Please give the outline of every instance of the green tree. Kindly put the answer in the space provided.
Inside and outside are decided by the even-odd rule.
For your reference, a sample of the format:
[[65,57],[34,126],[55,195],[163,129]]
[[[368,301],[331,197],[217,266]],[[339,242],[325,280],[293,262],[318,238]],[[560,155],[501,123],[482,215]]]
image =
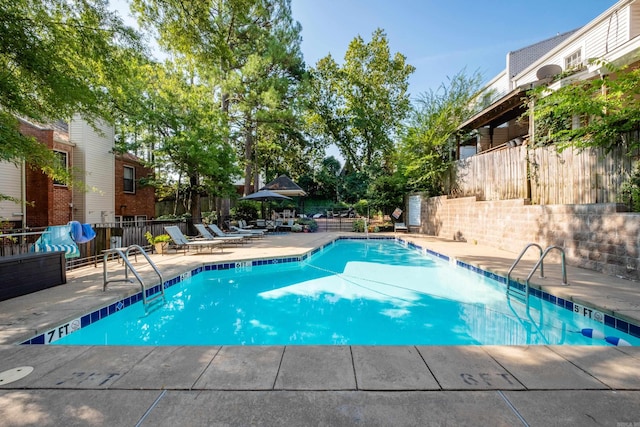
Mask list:
[[211,93],[211,97],[216,99],[228,122],[229,142],[234,143],[245,170],[245,192],[251,192],[252,186],[257,184],[256,176],[270,167],[274,170],[289,159],[299,160],[300,156],[285,156],[293,151],[303,152],[303,141],[296,132],[295,101],[298,97],[297,83],[304,77],[304,66],[300,49],[300,26],[291,19],[290,0],[211,0],[187,3],[179,0],[134,0],[133,5],[144,25],[149,25],[157,30],[161,46],[173,54],[182,56],[194,65],[201,77],[218,81],[218,85]]
[[454,136],[459,126],[483,106],[474,102],[481,86],[482,78],[480,74],[476,72],[469,76],[463,70],[450,78],[448,84],[442,84],[438,90],[423,93],[417,100],[399,148],[399,163],[409,190],[426,191],[434,195],[441,194],[443,188],[442,183],[443,173],[447,171],[453,158],[452,154],[455,150],[455,140]]
[[108,9],[108,3],[101,1],[26,0],[1,1],[0,4],[0,99],[0,160],[18,163],[24,160],[34,167],[40,168],[54,178],[63,180],[70,178],[56,168],[53,153],[34,139],[19,134],[17,117],[24,117],[43,122],[59,119],[67,119],[78,112],[86,119],[110,119],[111,105],[111,91],[118,82],[128,56],[140,54],[141,50],[136,33],[124,24],[116,14]]
[[[138,64],[138,70],[135,74],[140,81],[130,85],[140,90],[131,92],[137,99],[130,102],[125,98],[122,102],[131,108],[125,116],[134,126],[136,138],[126,147],[142,145],[154,152],[154,163],[161,166],[165,176],[177,176],[176,191],[181,188],[192,218],[200,219],[200,196],[204,194],[225,197],[234,193],[233,180],[239,173],[232,148],[227,142],[228,131],[223,115],[211,93],[216,84],[201,78],[188,63],[167,61],[163,64]],[[183,176],[187,182],[181,186]]]
[[409,96],[407,92],[409,75],[414,71],[414,67],[405,63],[405,57],[399,53],[391,55],[385,33],[379,28],[372,35],[371,41],[367,43],[359,36],[351,42],[345,55],[344,64],[340,66],[330,55],[320,60],[312,71],[311,126],[326,141],[336,145],[345,159],[347,169],[359,175],[359,179],[383,172],[387,166],[385,162],[394,151],[396,137],[403,121],[410,109]]

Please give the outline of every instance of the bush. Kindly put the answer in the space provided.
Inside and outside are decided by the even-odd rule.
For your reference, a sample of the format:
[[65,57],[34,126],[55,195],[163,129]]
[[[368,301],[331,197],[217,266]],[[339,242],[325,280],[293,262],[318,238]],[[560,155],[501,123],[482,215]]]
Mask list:
[[245,220],[249,221],[258,217],[258,210],[259,202],[247,201],[240,201],[231,209],[230,213],[231,217],[237,220]]
[[298,218],[295,222],[295,223],[307,228],[309,231],[313,232],[317,231],[318,227],[318,225],[316,221],[312,218]]
[[368,216],[369,212],[369,203],[367,200],[363,199],[355,203],[353,207],[359,216]]
[[352,231],[357,232],[363,232],[365,231],[364,226],[365,222],[364,219],[358,219],[353,222]]
[[637,162],[634,166],[634,168],[628,180],[623,183],[620,190],[621,192],[618,197],[620,202],[624,203],[632,212],[640,212],[640,162]]

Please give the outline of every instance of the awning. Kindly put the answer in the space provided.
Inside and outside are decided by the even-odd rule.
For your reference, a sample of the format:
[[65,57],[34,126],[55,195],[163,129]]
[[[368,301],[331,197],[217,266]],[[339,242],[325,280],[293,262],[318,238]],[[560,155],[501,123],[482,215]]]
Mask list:
[[460,131],[468,131],[480,128],[486,126],[496,127],[506,122],[519,117],[526,111],[526,107],[524,98],[526,97],[526,90],[522,88],[517,88],[472,117],[462,124],[458,129]]

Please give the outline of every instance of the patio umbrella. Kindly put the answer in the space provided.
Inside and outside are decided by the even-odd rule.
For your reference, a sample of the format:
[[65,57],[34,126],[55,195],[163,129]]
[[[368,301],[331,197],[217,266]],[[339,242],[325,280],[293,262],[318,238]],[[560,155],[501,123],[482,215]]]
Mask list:
[[265,202],[263,201],[282,200],[291,200],[291,198],[268,190],[261,190],[256,192],[240,198],[240,200],[251,200]]
[[[280,200],[291,200],[291,198],[287,196],[283,195],[267,190],[259,190],[259,191],[240,198],[240,200],[251,200],[256,201],[265,202]],[[267,218],[266,217],[263,210],[263,218]]]

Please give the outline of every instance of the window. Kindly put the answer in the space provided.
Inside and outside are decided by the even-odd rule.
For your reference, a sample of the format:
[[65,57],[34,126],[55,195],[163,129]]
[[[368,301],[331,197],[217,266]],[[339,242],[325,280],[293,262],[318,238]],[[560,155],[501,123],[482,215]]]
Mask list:
[[123,174],[124,178],[124,182],[123,191],[127,193],[135,193],[135,169],[132,167],[124,166],[124,172]]
[[577,51],[573,53],[565,58],[565,70],[569,70],[579,68],[583,65],[582,62],[581,50],[577,50]]
[[[61,151],[54,151],[55,161],[55,165],[56,169],[60,169],[66,172],[68,171],[68,153]],[[66,186],[67,184],[64,179],[53,179],[54,185]]]

